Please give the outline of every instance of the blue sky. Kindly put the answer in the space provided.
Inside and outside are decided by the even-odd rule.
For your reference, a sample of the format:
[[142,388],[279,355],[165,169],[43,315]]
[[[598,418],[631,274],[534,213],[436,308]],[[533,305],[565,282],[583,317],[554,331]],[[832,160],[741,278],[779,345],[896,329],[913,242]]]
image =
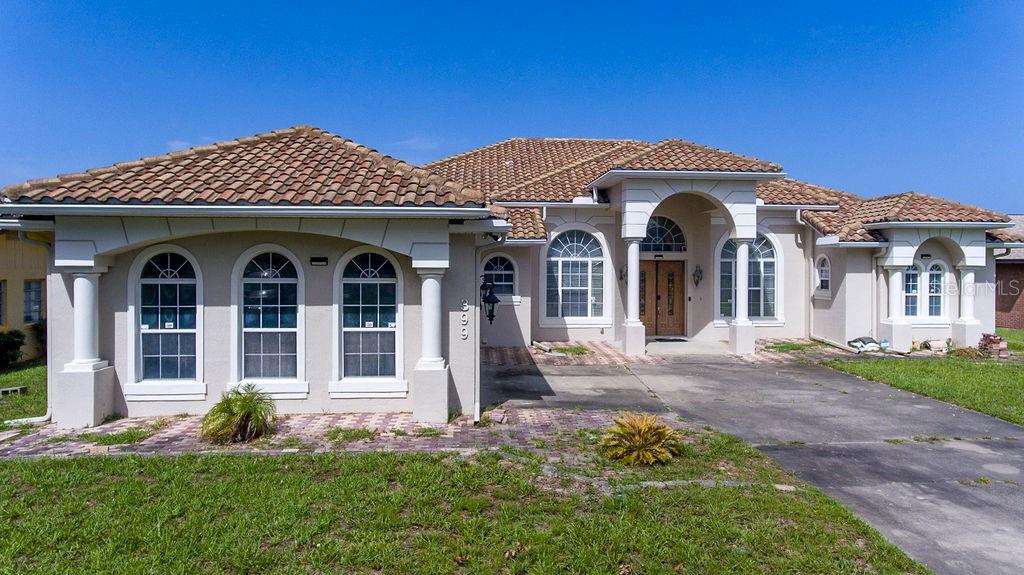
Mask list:
[[313,124],[412,162],[424,162],[514,136],[626,137],[653,140],[674,136],[783,163],[791,176],[871,196],[914,189],[1009,212],[1024,212],[1024,3],[858,2],[829,5],[821,2],[711,3],[460,3],[332,2],[327,5],[191,2],[46,3],[5,0],[0,6],[0,184],[68,172],[298,124]]

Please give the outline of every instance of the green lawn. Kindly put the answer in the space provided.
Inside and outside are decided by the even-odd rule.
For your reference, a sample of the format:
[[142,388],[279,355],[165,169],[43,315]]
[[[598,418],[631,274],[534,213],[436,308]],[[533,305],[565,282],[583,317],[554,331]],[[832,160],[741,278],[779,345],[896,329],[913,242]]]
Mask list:
[[5,373],[0,373],[0,388],[23,386],[28,386],[28,393],[15,395],[0,396],[0,429],[5,420],[43,415],[46,411],[46,366],[39,361],[19,365]]
[[1003,337],[1007,341],[1009,350],[1015,352],[1024,352],[1024,329],[997,328],[997,334]]
[[[739,573],[922,573],[928,572],[820,491],[801,484],[740,441],[715,434],[674,467],[684,477],[736,472],[756,482],[748,487],[709,487],[634,488],[610,496],[567,478],[547,476],[527,456],[375,453],[352,455],[118,457],[0,461],[0,572],[207,573],[546,573],[610,574]],[[773,481],[797,486],[796,491],[778,491]]]
[[902,389],[979,411],[1019,425],[1024,425],[1024,365],[953,358],[915,360],[897,359],[836,360],[825,363],[830,367],[868,379],[874,380]]

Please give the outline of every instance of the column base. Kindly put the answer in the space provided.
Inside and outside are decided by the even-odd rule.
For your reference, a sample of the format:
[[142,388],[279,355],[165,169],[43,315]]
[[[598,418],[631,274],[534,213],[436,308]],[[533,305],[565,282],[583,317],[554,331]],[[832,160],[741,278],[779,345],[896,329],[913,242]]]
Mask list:
[[646,354],[646,329],[642,322],[632,323],[627,322],[623,324],[623,351],[626,356],[642,356]]
[[87,370],[82,368],[85,364],[67,364],[80,369],[69,369],[65,365],[65,370],[56,374],[53,381],[52,416],[53,421],[59,428],[73,428],[92,427],[101,423],[113,413],[113,390],[114,368],[101,363],[105,366]]
[[447,423],[449,415],[449,370],[443,360],[439,362],[420,361],[413,371],[410,394],[414,419],[419,422],[432,424]]
[[730,351],[735,354],[742,355],[749,355],[755,353],[755,327],[749,320],[744,322],[731,322],[729,327],[730,337]]
[[882,338],[887,338],[889,341],[889,349],[896,352],[907,353],[911,351],[913,346],[913,332],[912,325],[908,322],[902,321],[882,320],[880,334]]
[[970,347],[978,348],[982,335],[982,327],[979,320],[955,320],[952,325],[952,339],[955,346],[959,348]]

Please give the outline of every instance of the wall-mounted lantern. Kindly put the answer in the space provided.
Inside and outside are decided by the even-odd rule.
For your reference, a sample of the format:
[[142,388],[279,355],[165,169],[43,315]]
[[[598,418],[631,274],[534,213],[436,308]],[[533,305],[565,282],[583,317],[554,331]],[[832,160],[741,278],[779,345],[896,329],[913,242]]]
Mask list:
[[703,271],[701,266],[698,263],[693,270],[692,277],[695,287],[699,286],[703,278]]
[[[480,286],[480,299],[489,323],[493,324],[495,316],[495,305],[501,301],[494,293],[494,283],[484,280]],[[483,278],[486,276],[480,276]]]

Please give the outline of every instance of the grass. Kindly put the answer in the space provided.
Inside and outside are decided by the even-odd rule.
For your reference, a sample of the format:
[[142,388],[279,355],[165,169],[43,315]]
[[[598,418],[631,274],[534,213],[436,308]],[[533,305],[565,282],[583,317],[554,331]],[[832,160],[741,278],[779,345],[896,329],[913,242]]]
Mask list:
[[26,363],[19,364],[12,369],[0,375],[0,388],[27,386],[27,393],[0,396],[0,429],[4,428],[3,422],[10,419],[17,419],[44,415],[46,411],[46,367],[40,360]]
[[110,433],[82,433],[76,438],[99,445],[109,446],[114,445],[133,444],[142,442],[169,425],[169,421],[163,418],[161,418],[146,426],[130,428],[118,432]]
[[570,346],[566,346],[554,347],[553,351],[559,352],[567,355],[574,356],[580,356],[589,354],[590,350],[586,346],[580,345],[574,345]]
[[[928,572],[821,492],[808,486],[782,493],[766,482],[743,488],[683,486],[660,489],[628,489],[612,497],[590,489],[555,489],[541,481],[537,462],[513,462],[494,452],[477,455],[371,453],[295,455],[275,457],[229,456],[136,457],[15,460],[0,462],[0,572],[60,572],[151,573],[157,564],[161,572],[270,573],[681,573],[924,573]],[[728,450],[696,451],[693,472],[732,464],[727,451],[738,449],[772,481],[795,481],[745,444],[728,439]]]
[[764,349],[771,352],[787,353],[803,351],[820,347],[822,345],[817,342],[803,342],[781,341],[767,344]]
[[1024,352],[1024,329],[997,328],[997,334],[1004,338],[1007,342],[1008,348],[1011,352]]
[[835,360],[825,363],[830,367],[868,379],[881,382],[897,388],[927,396],[981,412],[1020,425],[1024,424],[1024,365],[952,358],[917,360],[891,359]]
[[378,433],[367,428],[355,428],[333,427],[324,432],[324,438],[333,443],[346,443],[364,440],[371,440],[377,437]]

